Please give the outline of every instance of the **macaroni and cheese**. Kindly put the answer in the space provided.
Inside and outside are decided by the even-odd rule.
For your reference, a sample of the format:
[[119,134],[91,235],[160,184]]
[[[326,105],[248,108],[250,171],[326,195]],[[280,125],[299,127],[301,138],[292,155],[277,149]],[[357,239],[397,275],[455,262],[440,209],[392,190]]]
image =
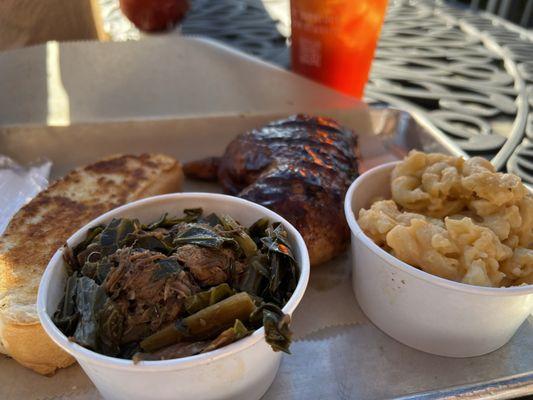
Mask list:
[[498,287],[533,283],[533,197],[518,177],[512,174],[498,173],[489,161],[476,156],[467,160],[457,157],[411,151],[405,159],[395,167],[391,175],[392,200],[379,200],[373,203],[369,209],[360,209],[358,223],[366,234],[376,243],[401,260],[434,275],[460,282],[476,285]]

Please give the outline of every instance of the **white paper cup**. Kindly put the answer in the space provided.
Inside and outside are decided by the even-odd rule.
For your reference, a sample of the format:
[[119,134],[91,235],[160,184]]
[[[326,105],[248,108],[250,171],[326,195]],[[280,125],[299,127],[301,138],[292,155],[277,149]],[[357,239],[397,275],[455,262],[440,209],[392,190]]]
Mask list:
[[482,355],[497,349],[509,341],[519,327],[533,310],[533,285],[505,288],[489,288],[464,284],[437,277],[406,264],[379,247],[362,231],[356,220],[360,209],[369,207],[376,197],[391,198],[390,185],[390,174],[396,162],[371,169],[356,179],[350,187],[345,198],[345,213],[352,235],[353,290],[363,311],[376,326],[397,340],[411,347],[433,354],[455,357],[468,357]]
[[[257,330],[250,336],[227,346],[204,354],[174,360],[156,361],[143,361],[134,366],[133,361],[104,356],[70,342],[54,324],[50,317],[55,311],[63,295],[67,276],[61,248],[55,254],[49,263],[40,283],[37,304],[40,321],[45,330],[55,343],[75,357],[105,399],[119,400],[178,399],[184,400],[237,399],[247,400],[260,398],[270,386],[276,375],[281,359],[281,353],[273,351],[264,339],[264,328]],[[205,193],[179,193],[143,199],[115,209],[97,218],[76,232],[67,242],[71,247],[81,242],[90,227],[109,222],[114,217],[138,218],[143,223],[152,222],[168,211],[169,215],[181,215],[185,208],[203,208],[205,213],[229,214],[247,227],[261,217],[268,217],[272,222],[281,221],[288,233],[300,270],[300,276],[295,292],[282,310],[291,316],[303,295],[309,279],[309,259],[304,240],[295,228],[279,215],[261,206],[245,200],[225,195]]]

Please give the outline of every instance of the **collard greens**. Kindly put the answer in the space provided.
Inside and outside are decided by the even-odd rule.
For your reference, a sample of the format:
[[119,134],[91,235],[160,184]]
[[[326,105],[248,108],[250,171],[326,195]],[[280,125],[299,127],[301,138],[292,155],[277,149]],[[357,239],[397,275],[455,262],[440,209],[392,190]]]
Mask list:
[[291,337],[289,326],[290,318],[281,311],[295,289],[300,274],[285,230],[281,224],[261,219],[247,229],[229,216],[212,214],[204,217],[201,209],[187,209],[182,217],[169,217],[166,213],[151,224],[144,225],[134,219],[113,219],[109,224],[92,228],[87,233],[85,240],[64,252],[70,275],[66,283],[64,296],[53,318],[59,329],[72,340],[85,347],[106,355],[141,361],[184,357],[216,349],[241,339],[261,326],[265,327],[266,340],[275,351],[289,352]]

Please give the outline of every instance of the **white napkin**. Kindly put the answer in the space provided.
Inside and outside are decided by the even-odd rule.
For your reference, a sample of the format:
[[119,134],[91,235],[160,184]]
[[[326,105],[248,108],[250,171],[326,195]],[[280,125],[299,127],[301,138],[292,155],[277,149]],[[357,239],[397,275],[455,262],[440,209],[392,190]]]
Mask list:
[[38,193],[48,185],[48,178],[50,173],[51,165],[51,161],[43,161],[27,167],[23,167],[8,157],[0,155],[0,235],[5,230],[11,218],[18,210]]

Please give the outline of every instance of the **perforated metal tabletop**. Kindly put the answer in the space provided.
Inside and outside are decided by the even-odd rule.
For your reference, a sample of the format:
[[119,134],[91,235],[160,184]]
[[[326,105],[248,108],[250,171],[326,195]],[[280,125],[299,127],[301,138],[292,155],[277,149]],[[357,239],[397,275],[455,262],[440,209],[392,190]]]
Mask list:
[[[369,102],[381,102],[419,112],[433,127],[449,136],[457,146],[471,155],[481,155],[491,160],[498,169],[516,173],[528,183],[533,185],[533,64],[533,33],[486,13],[475,13],[430,0],[391,0],[365,97]],[[192,9],[181,27],[181,32],[186,35],[205,36],[218,40],[266,60],[289,68],[289,38],[290,31],[289,0],[191,0]],[[115,41],[140,38],[138,31],[121,15],[116,0],[102,0],[106,28]]]

